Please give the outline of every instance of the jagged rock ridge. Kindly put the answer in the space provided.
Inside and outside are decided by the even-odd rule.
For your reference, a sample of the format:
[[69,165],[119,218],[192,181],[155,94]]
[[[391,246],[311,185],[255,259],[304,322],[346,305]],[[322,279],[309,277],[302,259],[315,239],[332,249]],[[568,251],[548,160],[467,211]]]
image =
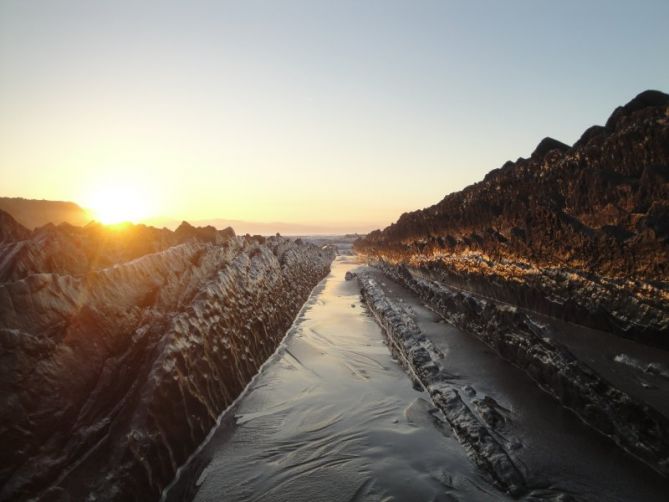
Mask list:
[[[543,389],[587,423],[663,475],[669,477],[669,417],[644,400],[638,388],[611,384],[604,375],[607,369],[599,366],[600,374],[576,356],[578,342],[567,337],[548,338],[537,319],[542,314],[601,330],[651,345],[669,349],[669,96],[657,91],[646,91],[612,113],[605,126],[593,126],[571,147],[550,138],[542,140],[529,159],[519,159],[489,173],[482,181],[450,195],[432,207],[402,215],[396,223],[356,241],[353,247],[389,277],[416,293],[428,306],[452,324],[484,341],[500,356],[521,369]],[[497,476],[498,482],[508,488],[517,485]]]
[[[444,379],[440,371],[441,367],[439,360],[443,357],[420,331],[410,310],[386,296],[375,280],[364,273],[357,274],[361,289],[361,295],[368,307],[384,330],[391,351],[408,371],[412,378],[427,391],[431,399],[444,414],[447,421],[457,433],[457,439],[461,442],[472,459],[493,482],[504,491],[517,496],[527,492],[528,488],[526,480],[503,445],[493,435],[482,419],[476,416],[463,400],[456,386]],[[491,404],[487,402],[479,402],[479,415],[484,416],[494,413]]]
[[658,91],[645,91],[624,106],[616,109],[604,126],[590,127],[572,147],[546,137],[528,159],[518,159],[490,172],[484,180],[447,196],[432,207],[402,215],[395,223],[356,242],[356,250],[391,264],[403,263],[437,280],[553,315],[652,344],[669,347],[669,286],[669,96]]
[[16,234],[21,240],[6,242],[0,249],[0,343],[1,375],[0,437],[4,443],[0,457],[0,500],[19,500],[37,496],[56,499],[154,500],[215,423],[217,417],[237,396],[277,346],[313,287],[328,273],[333,250],[277,237],[236,237],[230,229],[196,228],[184,223],[176,232],[129,225],[122,235],[100,226],[77,228],[66,225],[31,231],[14,229],[14,221],[2,235]]

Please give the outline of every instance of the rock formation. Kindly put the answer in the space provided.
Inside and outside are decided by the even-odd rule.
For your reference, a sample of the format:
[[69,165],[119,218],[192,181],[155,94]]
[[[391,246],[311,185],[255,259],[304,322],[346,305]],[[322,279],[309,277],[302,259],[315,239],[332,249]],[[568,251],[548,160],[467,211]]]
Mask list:
[[[490,432],[487,426],[476,416],[462,399],[457,388],[440,373],[441,365],[439,361],[442,357],[427,338],[421,333],[410,310],[386,296],[375,280],[363,273],[357,275],[360,283],[362,298],[379,323],[384,329],[391,351],[408,371],[413,380],[428,392],[432,400],[441,411],[470,456],[481,469],[502,490],[516,496],[523,494],[527,489],[526,482],[522,473],[500,443]],[[485,416],[495,412],[488,402],[480,402],[479,414]]]
[[0,209],[0,245],[28,239],[31,232],[21,225],[10,215]]
[[154,500],[212,428],[221,412],[230,405],[275,349],[314,286],[328,273],[333,251],[279,237],[264,238],[236,237],[231,229],[195,228],[185,223],[175,232],[136,225],[115,229],[94,225],[84,227],[50,226],[30,232],[0,212],[0,360],[0,435],[3,445],[0,455],[0,500],[19,500],[35,497],[63,500]]
[[[577,358],[564,346],[546,336],[545,329],[526,314],[511,306],[488,301],[431,281],[414,277],[405,268],[380,265],[382,271],[390,278],[405,285],[447,319],[452,325],[475,335],[505,358],[524,371],[539,385],[586,422],[665,476],[669,476],[669,419],[645,403],[616,388]],[[440,365],[433,349],[425,346],[429,344],[412,323],[410,314],[403,311],[401,306],[393,303],[370,278],[364,276],[360,278],[363,298],[380,321],[386,332],[404,354],[410,368],[430,393],[433,400],[444,412],[450,423],[475,453],[474,458],[492,477],[499,486],[512,493],[522,491],[522,484],[511,460],[504,456],[504,450],[486,437],[483,429],[476,424],[464,426],[460,422],[468,420],[467,406],[459,402],[459,394],[455,387],[440,379],[434,368]],[[475,428],[474,441],[468,440],[465,432]],[[454,413],[452,407],[454,402],[458,403]],[[485,455],[493,455],[495,459],[491,460]],[[483,441],[483,446],[475,441]]]
[[[546,137],[529,158],[507,163],[487,175],[484,180],[448,196],[432,207],[402,215],[396,223],[356,241],[353,247],[390,278],[413,291],[448,322],[479,338],[517,367],[584,421],[665,476],[669,476],[669,419],[640,398],[613,385],[573,354],[568,345],[548,338],[536,316],[544,314],[662,348],[669,348],[669,95],[648,90],[614,111],[605,126],[590,127],[572,147]],[[408,365],[433,395],[429,358],[415,361],[411,339],[396,321],[401,318],[374,291],[374,285],[362,278],[363,295],[391,337],[410,342],[404,349]],[[500,486],[513,493],[523,481],[503,474],[515,472],[505,468],[499,472],[489,469]],[[450,400],[432,397],[449,418]],[[486,448],[470,440],[469,447],[477,454]]]
[[604,126],[591,126],[571,148],[551,138],[543,139],[530,158],[507,163],[485,176],[484,180],[447,196],[432,207],[402,215],[396,223],[355,243],[357,251],[390,264],[403,264],[437,281],[498,298],[528,308],[655,345],[669,347],[669,115],[669,96],[657,91],[644,91],[625,106],[616,109]]

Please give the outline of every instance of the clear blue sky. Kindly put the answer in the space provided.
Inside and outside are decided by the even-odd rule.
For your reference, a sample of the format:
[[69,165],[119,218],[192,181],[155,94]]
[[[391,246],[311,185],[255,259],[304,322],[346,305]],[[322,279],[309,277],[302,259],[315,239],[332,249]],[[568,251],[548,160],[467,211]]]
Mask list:
[[669,92],[669,1],[314,1],[57,1],[5,0],[0,3],[0,192],[5,195],[87,201],[100,187],[133,185],[133,197],[151,200],[150,214],[195,219],[219,217],[265,221],[322,222],[347,226],[386,226],[404,211],[431,205],[448,193],[476,181],[507,160],[528,155],[544,135],[572,144],[589,125],[604,122],[613,109],[649,87]]

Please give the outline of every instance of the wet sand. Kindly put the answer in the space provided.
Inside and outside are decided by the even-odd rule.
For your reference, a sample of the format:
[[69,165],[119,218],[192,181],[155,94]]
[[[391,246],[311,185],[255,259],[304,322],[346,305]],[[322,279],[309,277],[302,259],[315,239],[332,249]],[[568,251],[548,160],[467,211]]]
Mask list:
[[[354,501],[503,500],[507,498],[475,467],[448,426],[433,408],[427,393],[414,389],[406,373],[390,354],[382,330],[360,302],[358,282],[343,280],[346,271],[360,268],[353,257],[337,257],[331,273],[314,291],[280,348],[234,406],[225,412],[209,442],[191,460],[164,498],[169,501],[190,500]],[[420,329],[444,354],[444,365],[458,386],[475,390],[477,398],[492,397],[507,411],[506,443],[518,443],[512,453],[533,489],[526,500],[558,500],[561,493],[577,500],[663,500],[669,486],[666,481],[618,449],[612,442],[590,429],[533,384],[524,374],[503,360],[479,340],[450,326],[423,305],[413,294],[384,277],[377,276],[388,294],[414,308]]]
[[349,258],[339,257],[333,265],[332,272],[314,292],[279,350],[235,406],[224,413],[220,425],[208,443],[191,461],[165,497],[167,501],[190,500],[354,501],[409,500],[498,500],[506,498],[483,478],[472,464],[448,427],[431,414],[427,394],[414,389],[405,372],[391,356],[380,328],[361,304],[357,281],[344,281],[345,272],[358,266]]

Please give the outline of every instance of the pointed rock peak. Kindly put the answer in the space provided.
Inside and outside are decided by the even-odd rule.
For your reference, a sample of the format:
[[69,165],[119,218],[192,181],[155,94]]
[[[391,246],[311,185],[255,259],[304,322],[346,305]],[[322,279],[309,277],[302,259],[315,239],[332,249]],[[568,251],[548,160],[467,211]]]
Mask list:
[[8,213],[0,209],[0,242],[10,242],[27,239],[30,236],[31,232],[17,221]]
[[574,142],[573,148],[579,148],[585,145],[589,142],[596,137],[606,134],[606,128],[602,126],[598,125],[594,125],[587,129],[575,143]]
[[217,238],[219,237],[218,232],[215,227],[211,226],[201,227],[196,227],[185,221],[183,221],[175,231],[176,236],[180,242],[184,242],[190,239],[195,239],[204,242],[216,242]]
[[638,95],[625,105],[617,108],[614,111],[607,121],[606,126],[607,129],[614,129],[621,118],[630,114],[648,107],[664,107],[669,106],[669,95],[657,90],[646,90]]
[[186,221],[182,221],[178,228],[176,229],[174,233],[177,238],[180,242],[184,242],[188,240],[193,238],[197,238],[198,232],[196,228]]
[[184,220],[183,220],[179,226],[176,230],[176,232],[181,232],[194,230],[196,228],[191,225],[191,224]]
[[556,149],[562,152],[569,150],[570,148],[569,146],[555,139],[549,137],[545,137],[538,145],[535,149],[531,155],[531,159],[542,159],[549,152]]

